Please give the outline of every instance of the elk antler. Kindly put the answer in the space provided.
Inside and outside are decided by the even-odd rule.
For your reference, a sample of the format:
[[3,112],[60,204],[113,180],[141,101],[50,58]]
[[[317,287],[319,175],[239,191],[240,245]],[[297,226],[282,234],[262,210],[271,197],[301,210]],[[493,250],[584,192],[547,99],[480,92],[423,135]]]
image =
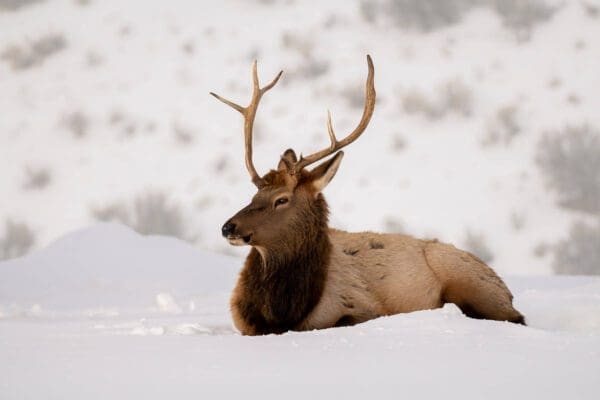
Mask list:
[[327,125],[329,136],[331,143],[329,147],[306,157],[301,156],[299,161],[292,165],[291,174],[297,174],[305,167],[315,162],[328,156],[355,141],[364,131],[368,125],[373,113],[375,104],[376,94],[374,86],[374,67],[370,55],[367,55],[368,73],[366,84],[366,93],[364,111],[361,119],[357,127],[346,137],[340,141],[337,140],[333,129],[331,118],[331,114],[328,110],[328,116]]
[[262,95],[272,88],[278,81],[284,71],[280,71],[274,79],[269,84],[260,89],[257,71],[257,61],[255,60],[252,67],[253,81],[253,92],[250,104],[245,108],[224,98],[212,92],[209,93],[219,100],[233,108],[242,114],[244,119],[245,153],[245,159],[246,167],[255,185],[260,188],[265,184],[263,179],[257,173],[252,160],[252,144],[253,126],[259,102],[260,102]]

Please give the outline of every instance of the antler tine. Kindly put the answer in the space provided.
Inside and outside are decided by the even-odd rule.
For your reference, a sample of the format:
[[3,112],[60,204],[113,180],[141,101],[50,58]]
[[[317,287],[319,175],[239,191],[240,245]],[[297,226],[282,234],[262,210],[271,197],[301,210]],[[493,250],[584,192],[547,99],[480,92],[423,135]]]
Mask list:
[[252,148],[253,126],[258,106],[262,95],[275,86],[284,71],[280,71],[274,79],[269,84],[262,88],[260,88],[257,70],[257,61],[255,60],[252,67],[253,91],[251,101],[247,107],[243,107],[212,92],[209,93],[219,100],[233,108],[242,114],[244,118],[245,157],[245,161],[246,167],[251,177],[253,183],[259,188],[264,187],[264,182],[257,172],[254,166],[252,156]]
[[292,173],[297,174],[305,167],[328,156],[353,142],[364,132],[368,125],[374,111],[376,96],[374,85],[374,67],[370,55],[367,55],[368,73],[366,84],[365,106],[363,112],[362,117],[357,127],[350,134],[340,141],[337,140],[335,134],[332,124],[331,114],[328,110],[327,128],[331,143],[329,147],[305,157],[301,156],[299,161],[295,164]]
[[222,97],[213,92],[209,92],[209,94],[213,96],[222,102],[237,110],[239,112],[243,114],[244,114],[244,110],[245,108]]

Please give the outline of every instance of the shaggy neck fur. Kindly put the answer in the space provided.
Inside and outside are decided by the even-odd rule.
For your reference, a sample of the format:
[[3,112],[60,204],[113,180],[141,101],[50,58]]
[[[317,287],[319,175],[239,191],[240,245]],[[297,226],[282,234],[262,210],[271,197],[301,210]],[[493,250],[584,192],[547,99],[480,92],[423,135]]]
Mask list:
[[319,194],[316,200],[297,216],[289,229],[290,234],[277,242],[261,248],[260,252],[254,247],[250,252],[241,275],[244,291],[239,307],[243,318],[256,329],[258,334],[281,333],[295,328],[317,304],[323,292],[331,250],[327,227],[328,213],[327,205],[322,195]]

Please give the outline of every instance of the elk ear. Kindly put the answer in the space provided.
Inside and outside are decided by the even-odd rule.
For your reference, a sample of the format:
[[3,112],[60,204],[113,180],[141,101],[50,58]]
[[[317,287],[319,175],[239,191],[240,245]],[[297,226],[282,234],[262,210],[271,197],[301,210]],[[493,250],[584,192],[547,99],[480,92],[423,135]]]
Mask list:
[[313,186],[318,194],[328,185],[328,183],[332,180],[336,173],[338,169],[344,154],[343,151],[339,151],[335,156],[316,167],[310,172]]
[[297,157],[293,149],[290,148],[285,151],[283,155],[282,155],[278,165],[278,170],[283,171],[290,171],[293,164],[297,162]]

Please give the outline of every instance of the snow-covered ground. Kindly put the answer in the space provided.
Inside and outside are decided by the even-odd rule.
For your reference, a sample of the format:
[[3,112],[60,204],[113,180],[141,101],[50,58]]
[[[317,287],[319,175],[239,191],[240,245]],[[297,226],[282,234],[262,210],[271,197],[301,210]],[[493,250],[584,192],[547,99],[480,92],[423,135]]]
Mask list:
[[242,337],[232,328],[227,301],[243,259],[202,252],[179,240],[161,237],[143,237],[120,225],[104,224],[68,235],[47,248],[20,259],[0,263],[0,399],[152,399],[244,396],[267,398],[421,398],[504,399],[508,398],[597,399],[600,391],[600,277],[506,277],[507,283],[514,293],[516,306],[528,317],[528,327],[508,323],[467,319],[455,306],[382,318],[352,327],[260,337]]
[[[600,200],[593,188],[600,185],[594,157],[600,159],[600,139],[571,155],[576,165],[557,165],[543,169],[536,160],[550,152],[539,143],[547,132],[552,137],[569,126],[587,126],[595,133],[600,125],[600,18],[598,1],[525,0],[521,1],[472,0],[257,1],[137,0],[9,0],[0,3],[0,258],[42,247],[66,233],[99,220],[120,220],[142,232],[175,235],[211,252],[234,252],[218,235],[220,225],[247,202],[254,191],[244,167],[241,116],[208,95],[211,90],[244,104],[249,97],[251,60],[257,57],[263,82],[283,68],[282,82],[265,97],[257,118],[255,156],[258,171],[266,172],[288,146],[306,154],[328,144],[324,118],[329,107],[340,136],[360,119],[361,90],[366,74],[365,54],[370,53],[375,61],[378,104],[368,131],[347,150],[342,167],[326,193],[331,206],[333,225],[342,229],[399,231],[442,239],[470,249],[506,274],[550,273],[557,261],[556,244],[570,237],[570,228],[575,222],[596,223],[598,214],[563,205],[561,197],[589,192],[588,203]],[[575,187],[546,186],[557,173]],[[576,250],[577,260],[588,256]]]
[[[0,261],[0,291],[0,399],[150,399],[248,396],[266,398],[341,398],[600,399],[600,278],[579,276],[547,276],[553,271],[599,273],[600,261],[600,3],[595,0],[367,0],[356,1],[216,0],[0,0]],[[254,191],[244,167],[241,117],[208,95],[211,90],[242,104],[249,98],[251,61],[258,58],[261,80],[267,81],[284,68],[282,82],[264,98],[256,121],[255,164],[261,173],[274,166],[286,147],[307,154],[327,145],[325,118],[328,107],[340,136],[360,119],[367,52],[375,61],[378,102],[369,129],[347,152],[339,172],[326,191],[333,226],[349,230],[397,231],[444,240],[469,249],[490,263],[505,279],[530,326],[466,319],[455,306],[376,319],[353,327],[261,337],[241,337],[232,327],[227,303],[246,249],[233,249],[219,236],[222,223],[250,200]],[[178,237],[141,236],[119,224],[104,224],[69,233],[100,221],[119,221],[144,234]]]

